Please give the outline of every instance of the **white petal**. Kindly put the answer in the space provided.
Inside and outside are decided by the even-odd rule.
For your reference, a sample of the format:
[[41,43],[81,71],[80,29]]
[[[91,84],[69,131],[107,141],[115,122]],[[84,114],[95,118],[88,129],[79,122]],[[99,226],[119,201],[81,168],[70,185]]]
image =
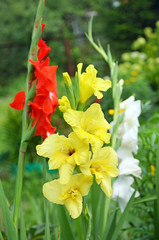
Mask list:
[[134,102],[135,99],[134,96],[132,96],[130,97],[124,101],[120,103],[120,111],[122,109],[126,109],[128,105],[129,105],[133,102]]
[[141,173],[141,168],[137,165],[139,164],[139,160],[134,158],[133,157],[132,155],[131,157],[127,157],[123,159],[122,160],[119,165],[119,176],[126,175],[130,175],[130,174],[136,177],[142,178],[140,177]]
[[119,207],[120,205],[121,212],[123,212],[126,206],[134,191],[134,190],[131,186],[133,182],[134,181],[132,177],[128,176],[120,176],[120,178],[119,176],[115,182],[114,181],[113,188],[113,194],[112,198],[117,201],[119,202]]

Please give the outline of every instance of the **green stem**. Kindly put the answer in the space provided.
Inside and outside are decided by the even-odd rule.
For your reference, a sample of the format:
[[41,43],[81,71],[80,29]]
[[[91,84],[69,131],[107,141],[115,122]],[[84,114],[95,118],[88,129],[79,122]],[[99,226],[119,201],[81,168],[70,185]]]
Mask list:
[[[15,225],[17,226],[18,222],[19,210],[20,206],[21,196],[23,181],[24,158],[28,143],[31,136],[29,136],[29,139],[23,139],[27,136],[24,135],[27,131],[29,123],[28,116],[29,115],[28,108],[28,103],[26,100],[24,111],[23,109],[22,124],[22,135],[20,147],[19,151],[18,164],[18,168],[16,184],[15,196],[13,217]],[[37,44],[39,40],[41,33],[41,28],[42,14],[44,7],[45,0],[39,0],[39,3],[35,20],[34,27],[32,35],[32,40],[30,49],[29,54],[29,59],[30,57],[34,57],[37,50]],[[28,72],[26,80],[26,96],[27,96],[34,76],[33,72],[33,68],[29,62],[28,60]],[[25,148],[24,146],[23,144],[25,144]]]
[[[48,203],[47,199],[44,198],[44,202],[45,218],[45,240],[51,240],[50,232],[49,223],[49,214],[48,207]],[[43,181],[45,184],[46,180],[47,170],[46,164],[46,160],[44,157],[43,162]]]
[[104,208],[104,215],[103,224],[102,235],[102,237],[104,233],[107,225],[108,214],[110,201],[110,197],[109,199],[107,196]]
[[16,183],[15,198],[14,205],[14,209],[13,220],[16,226],[17,226],[18,222],[19,210],[20,206],[21,196],[23,181],[23,175],[24,163],[24,159],[25,153],[21,148],[20,146],[19,154],[18,165],[18,169]]
[[118,129],[116,128],[115,127],[117,121],[119,106],[118,108],[118,103],[117,106],[114,107],[114,113],[113,117],[114,127],[113,132],[111,138],[111,142],[112,148],[114,148],[116,144],[117,132]]
[[39,2],[36,15],[33,29],[32,34],[32,39],[28,56],[28,70],[26,80],[26,95],[31,87],[32,81],[34,78],[34,69],[32,65],[29,61],[30,57],[33,60],[37,60],[35,59],[34,59],[38,50],[37,47],[38,42],[41,34],[41,30],[42,16],[45,4],[45,0],[39,0]]

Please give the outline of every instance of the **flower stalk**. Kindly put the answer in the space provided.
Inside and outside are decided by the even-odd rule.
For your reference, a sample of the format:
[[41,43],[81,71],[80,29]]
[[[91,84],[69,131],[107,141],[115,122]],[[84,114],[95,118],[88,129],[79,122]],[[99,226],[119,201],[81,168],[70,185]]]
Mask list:
[[[88,39],[91,44],[95,49],[101,55],[105,61],[109,66],[110,70],[110,79],[112,83],[112,93],[114,104],[114,110],[113,121],[115,126],[117,123],[119,107],[120,99],[122,92],[122,90],[123,80],[118,81],[118,66],[117,62],[114,62],[111,55],[110,48],[108,45],[107,52],[107,54],[98,39],[98,44],[96,44],[93,38],[92,33],[92,27],[93,17],[91,17],[88,28],[88,33],[89,34],[85,33]],[[114,128],[111,137],[111,145],[114,149],[115,148],[116,142],[117,128]]]
[[[21,197],[22,188],[23,182],[23,178],[24,160],[27,147],[30,139],[33,135],[35,130],[36,125],[36,123],[32,129],[31,130],[31,126],[27,126],[29,125],[29,108],[28,103],[35,95],[35,86],[31,87],[32,82],[34,78],[34,69],[32,65],[31,65],[28,60],[28,69],[26,81],[26,99],[22,117],[22,134],[20,146],[19,150],[18,165],[15,194],[14,205],[13,219],[16,226],[17,226],[18,222],[19,213]],[[39,3],[35,20],[34,27],[32,35],[32,40],[28,59],[34,57],[37,50],[37,44],[39,40],[41,33],[41,27],[42,15],[44,7],[44,0],[40,0]]]
[[[120,98],[122,93],[122,90],[123,80],[118,81],[118,66],[117,62],[114,62],[111,55],[110,48],[108,45],[107,52],[107,54],[98,39],[98,44],[96,44],[93,38],[92,31],[92,27],[93,17],[91,17],[88,28],[88,35],[86,32],[86,35],[89,41],[94,48],[103,58],[108,65],[110,69],[110,79],[112,83],[112,93],[114,105],[114,111],[113,120],[114,124],[113,131],[111,137],[111,145],[113,149],[116,149],[117,135],[118,127],[122,120],[122,118],[119,118],[118,115],[120,102]],[[107,197],[105,203],[104,210],[104,214],[102,231],[102,235],[104,234],[105,230],[107,227],[108,212],[109,212],[110,199],[111,198]]]

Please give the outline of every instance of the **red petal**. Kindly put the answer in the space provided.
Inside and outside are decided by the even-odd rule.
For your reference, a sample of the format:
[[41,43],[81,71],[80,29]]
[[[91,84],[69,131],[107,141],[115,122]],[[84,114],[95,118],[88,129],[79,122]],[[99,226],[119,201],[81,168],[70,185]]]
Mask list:
[[41,61],[47,56],[51,49],[51,48],[47,46],[46,42],[41,38],[40,39],[38,44],[39,50],[37,56],[38,60]]
[[46,45],[46,41],[45,41],[41,38],[40,37],[38,44],[39,49],[40,48]]
[[43,22],[41,25],[41,31],[43,32],[45,25]]
[[22,91],[18,92],[15,96],[14,101],[11,103],[10,104],[11,107],[17,110],[23,110],[24,109],[25,101],[25,91]]
[[38,91],[43,88],[44,88],[48,91],[55,92],[57,87],[56,78],[56,71],[58,66],[46,66],[44,67],[38,71],[37,69],[36,74],[38,79],[37,82],[37,89]]
[[29,61],[34,67],[36,72],[37,69],[38,70],[39,70],[46,66],[49,66],[50,62],[49,64],[50,58],[48,57],[43,61],[34,61],[31,59],[29,59]]
[[56,128],[51,125],[51,114],[45,114],[39,107],[35,102],[35,104],[30,102],[29,105],[30,105],[32,110],[31,115],[31,116],[34,120],[32,127],[33,126],[36,124],[37,121],[37,125],[35,135],[39,135],[43,137],[44,139],[55,132]]
[[46,115],[42,115],[44,116],[41,116],[38,122],[37,127],[35,134],[35,135],[39,135],[43,137],[44,139],[48,137],[50,135],[54,133],[56,129],[56,127],[53,127],[51,124],[50,118]]

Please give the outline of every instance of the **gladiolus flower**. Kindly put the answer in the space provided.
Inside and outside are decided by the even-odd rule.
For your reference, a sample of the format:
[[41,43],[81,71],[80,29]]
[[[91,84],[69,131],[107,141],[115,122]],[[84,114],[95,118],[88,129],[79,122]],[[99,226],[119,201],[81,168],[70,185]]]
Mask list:
[[101,148],[104,142],[107,143],[111,142],[110,141],[110,133],[107,133],[107,130],[111,128],[111,125],[105,120],[104,115],[99,104],[95,103],[88,108],[85,112],[72,110],[73,109],[68,109],[64,114],[64,118],[67,123],[73,128],[73,130],[78,136],[81,139],[85,142],[89,144],[90,143],[94,152]]
[[82,73],[81,74],[82,68],[83,63],[79,63],[77,66],[78,72],[79,83],[80,97],[80,101],[81,103],[85,103],[93,94],[99,99],[100,99],[104,96],[103,95],[100,91],[107,91],[111,86],[111,81],[109,80],[104,80],[101,78],[96,77],[97,73],[97,71],[94,67],[93,65],[89,65],[86,69],[86,72]]
[[[55,110],[58,105],[57,87],[56,78],[56,74],[57,66],[49,66],[49,57],[46,57],[49,52],[50,52],[51,48],[47,46],[45,41],[41,38],[40,39],[38,43],[39,51],[38,49],[37,57],[38,61],[34,61],[30,59],[29,58],[30,63],[34,66],[35,73],[35,77],[32,81],[32,85],[36,83],[36,94],[32,102],[29,103],[31,116],[34,120],[32,127],[37,123],[35,135],[40,135],[44,138],[55,132],[56,128],[51,125],[51,116],[55,111]],[[22,91],[18,93],[17,94],[14,100],[10,105],[12,107],[19,110],[24,109],[25,101],[25,93],[26,92]],[[42,24],[42,32],[44,28],[44,24]],[[43,59],[46,58],[45,60]]]
[[[133,184],[134,180],[131,176],[119,176],[115,182],[114,181],[113,188],[113,199],[119,202],[119,207],[120,205],[121,212],[123,212],[126,206],[135,190],[130,186]],[[136,191],[135,197],[138,197],[139,195],[138,191],[137,193]]]
[[118,172],[117,166],[118,162],[118,158],[116,152],[110,147],[103,147],[105,148],[101,148],[93,157],[90,163],[90,169],[92,173],[93,174],[95,175],[97,184],[100,184],[101,188],[105,194],[109,197],[112,195],[111,178],[111,177],[115,177],[118,176],[119,170]]
[[72,174],[76,164],[80,166],[80,164],[85,166],[85,162],[89,160],[90,158],[91,153],[89,151],[89,145],[81,141],[74,132],[73,132],[69,134],[68,138],[64,136],[60,136],[57,134],[52,135],[47,138],[42,144],[37,146],[37,151],[38,155],[46,157],[50,158],[49,159],[49,169],[59,169],[60,181],[60,183],[65,184],[70,180]]
[[[134,101],[134,97],[132,96],[121,103],[120,104],[120,110],[124,108],[124,116],[123,120],[118,129],[117,136],[117,137],[121,139],[121,144],[117,152],[119,160],[119,176],[113,185],[113,197],[114,199],[119,201],[119,204],[122,212],[124,210],[130,198],[134,191],[134,190],[131,186],[134,180],[129,175],[140,178],[141,173],[141,169],[139,166],[139,160],[134,158],[133,153],[137,153],[138,147],[137,143],[138,137],[138,129],[139,123],[138,118],[141,112],[141,108],[140,101]],[[139,194],[134,195],[138,197]]]
[[68,183],[66,184],[61,184],[59,178],[58,180],[54,180],[43,185],[43,193],[46,198],[51,202],[58,204],[65,205],[68,211],[72,218],[76,218],[79,217],[82,211],[82,201],[83,203],[82,197],[88,194],[88,193],[93,181],[93,177],[92,176],[88,176],[81,174],[75,174],[77,175],[72,175]]

